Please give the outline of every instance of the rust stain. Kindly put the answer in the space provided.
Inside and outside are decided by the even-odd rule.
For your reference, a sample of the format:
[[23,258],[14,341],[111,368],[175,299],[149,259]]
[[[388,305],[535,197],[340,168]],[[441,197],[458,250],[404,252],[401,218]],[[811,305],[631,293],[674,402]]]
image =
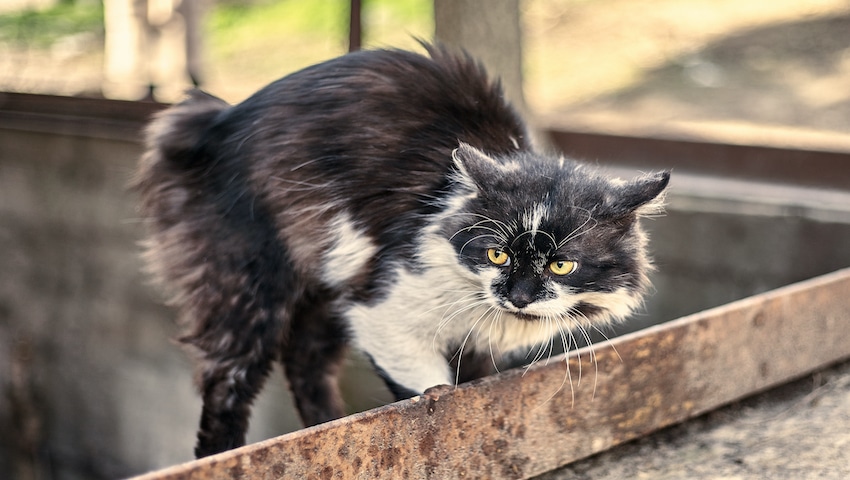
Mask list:
[[765,315],[763,311],[758,311],[754,316],[752,322],[755,327],[764,327],[766,323]]

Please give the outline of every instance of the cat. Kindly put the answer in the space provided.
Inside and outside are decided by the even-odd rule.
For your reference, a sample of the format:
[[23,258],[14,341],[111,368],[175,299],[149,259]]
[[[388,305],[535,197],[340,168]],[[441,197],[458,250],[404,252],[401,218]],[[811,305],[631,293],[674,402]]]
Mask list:
[[180,339],[197,355],[197,382],[204,401],[195,452],[197,458],[243,445],[252,402],[276,361],[281,361],[303,424],[314,425],[345,414],[336,381],[345,350],[351,342],[365,353],[397,399],[407,398],[440,384],[452,384],[490,373],[502,354],[547,343],[559,335],[566,344],[570,330],[595,328],[627,317],[640,303],[649,286],[647,240],[638,218],[661,213],[669,172],[647,174],[629,181],[607,178],[593,168],[563,157],[540,155],[532,148],[523,122],[481,65],[468,55],[425,43],[426,54],[386,49],[347,54],[283,77],[234,107],[198,90],[156,117],[147,131],[147,145],[134,184],[148,231],[144,255],[153,274],[170,289],[186,332]]

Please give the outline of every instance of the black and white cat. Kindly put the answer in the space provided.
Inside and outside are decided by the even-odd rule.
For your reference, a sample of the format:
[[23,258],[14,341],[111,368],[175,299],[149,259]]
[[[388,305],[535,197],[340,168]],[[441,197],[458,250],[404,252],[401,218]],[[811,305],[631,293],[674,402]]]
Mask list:
[[489,373],[500,354],[537,345],[575,329],[596,327],[625,317],[640,304],[649,284],[646,239],[637,219],[660,212],[669,173],[647,175],[630,181],[610,179],[569,159],[539,155],[530,148],[523,122],[505,101],[498,83],[489,80],[481,66],[465,56],[427,45],[428,56],[393,50],[357,52],[306,69],[276,81],[235,107],[199,91],[159,116],[149,128],[148,151],[141,161],[136,186],[149,230],[146,257],[153,272],[169,287],[187,330],[182,340],[198,353],[198,382],[204,403],[195,455],[203,456],[243,445],[252,403],[276,360],[282,363],[302,419],[309,426],[344,415],[336,379],[346,346],[351,342],[367,354],[399,400],[439,384],[449,384]]

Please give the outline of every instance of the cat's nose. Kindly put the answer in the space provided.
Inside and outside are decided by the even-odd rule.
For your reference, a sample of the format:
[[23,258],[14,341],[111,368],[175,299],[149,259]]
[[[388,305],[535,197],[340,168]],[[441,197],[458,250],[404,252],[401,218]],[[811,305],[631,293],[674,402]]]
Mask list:
[[533,299],[528,295],[522,294],[524,295],[510,295],[509,299],[512,305],[519,309],[521,309],[532,303]]
[[508,295],[508,299],[512,305],[519,309],[524,308],[535,300],[533,282],[527,281],[518,281],[511,288]]

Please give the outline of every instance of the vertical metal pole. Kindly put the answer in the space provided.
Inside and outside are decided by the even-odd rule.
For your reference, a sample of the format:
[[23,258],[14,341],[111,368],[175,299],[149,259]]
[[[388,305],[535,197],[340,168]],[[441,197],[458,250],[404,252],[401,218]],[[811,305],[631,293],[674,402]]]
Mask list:
[[182,14],[185,24],[186,71],[192,83],[196,87],[200,86],[202,82],[202,50],[203,32],[201,26],[202,9],[206,6],[205,0],[183,0],[178,9]]
[[350,7],[349,38],[349,52],[353,52],[361,49],[362,41],[362,36],[361,38],[362,30],[361,13],[362,1],[360,0],[350,0]]

